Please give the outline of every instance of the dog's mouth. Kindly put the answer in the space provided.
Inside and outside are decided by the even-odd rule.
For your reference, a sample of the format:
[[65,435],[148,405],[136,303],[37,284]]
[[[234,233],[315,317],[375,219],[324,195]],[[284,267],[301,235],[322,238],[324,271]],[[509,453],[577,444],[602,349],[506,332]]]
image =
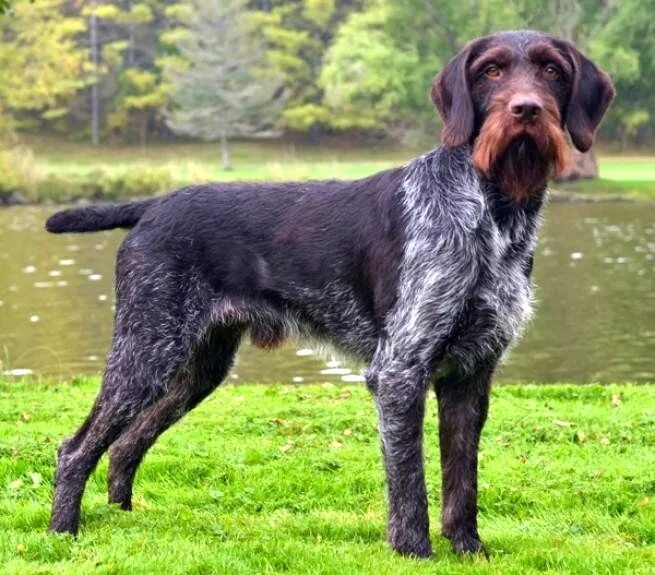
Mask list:
[[570,164],[570,150],[561,125],[558,110],[547,107],[537,120],[529,122],[518,121],[507,113],[505,106],[499,106],[496,110],[491,111],[485,121],[475,142],[472,159],[475,167],[483,176],[495,182],[507,193],[518,199],[523,199],[544,188],[549,177],[559,175],[565,172]]

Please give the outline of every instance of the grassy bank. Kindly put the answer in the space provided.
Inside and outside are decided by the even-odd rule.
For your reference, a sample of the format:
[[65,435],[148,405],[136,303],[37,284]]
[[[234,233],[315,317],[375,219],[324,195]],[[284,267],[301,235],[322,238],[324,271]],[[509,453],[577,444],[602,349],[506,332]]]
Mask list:
[[[262,180],[295,180],[337,178],[355,179],[401,164],[421,153],[423,149],[405,149],[386,146],[340,145],[328,144],[320,147],[286,142],[238,142],[232,145],[234,169],[226,172],[220,167],[217,147],[213,144],[194,143],[151,146],[147,148],[103,146],[94,148],[86,144],[54,141],[46,138],[28,138],[24,143],[34,151],[28,165],[23,167],[28,184],[20,193],[29,201],[67,202],[81,198],[110,201],[137,196],[158,194],[186,184],[213,181]],[[641,199],[655,199],[655,158],[650,156],[619,156],[600,155],[600,180],[556,185],[557,190],[583,197]],[[11,160],[8,164],[21,166],[21,161]]]
[[599,179],[553,184],[553,188],[575,198],[587,199],[642,200],[655,200],[655,157],[643,156],[609,156],[600,154],[599,159]]
[[250,386],[222,388],[152,448],[136,480],[134,513],[122,512],[105,504],[105,459],[89,481],[84,503],[82,528],[78,539],[46,535],[56,443],[80,424],[96,393],[98,380],[85,380],[67,384],[4,383],[0,385],[0,559],[2,574],[51,573],[298,573],[376,573],[493,573],[512,574],[553,573],[654,574],[655,559],[655,386],[513,386],[496,388],[482,446],[480,488],[480,530],[491,554],[490,559],[454,557],[438,529],[439,472],[434,400],[430,402],[426,427],[428,484],[431,500],[432,538],[437,556],[431,561],[410,560],[391,554],[384,541],[384,488],[373,405],[362,386]]

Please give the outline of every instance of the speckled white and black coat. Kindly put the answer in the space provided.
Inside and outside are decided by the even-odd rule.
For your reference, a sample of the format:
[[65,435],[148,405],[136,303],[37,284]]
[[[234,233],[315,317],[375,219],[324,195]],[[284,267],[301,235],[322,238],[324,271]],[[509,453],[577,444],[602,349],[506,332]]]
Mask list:
[[414,556],[430,556],[427,494],[423,471],[422,436],[426,391],[433,385],[438,399],[442,492],[442,531],[457,552],[482,551],[477,525],[477,456],[480,434],[487,415],[491,377],[502,354],[517,337],[530,312],[530,277],[536,235],[548,174],[564,168],[567,154],[565,128],[578,151],[586,152],[615,93],[610,79],[570,43],[536,31],[511,31],[480,38],[466,45],[436,77],[430,94],[444,121],[444,145],[405,166],[359,180],[292,183],[214,184],[188,187],[161,198],[110,206],[91,206],[55,213],[45,225],[51,232],[82,232],[121,227],[130,229],[117,256],[115,333],[100,393],[86,423],[60,447],[50,528],[55,531],[77,531],[83,487],[101,455],[111,446],[108,499],[130,509],[133,479],[141,459],[162,432],[200,402],[225,378],[244,332],[257,345],[270,348],[297,334],[324,341],[367,362],[366,380],[378,410],[389,502],[388,537],[394,550]]
[[132,228],[119,250],[116,270],[117,296],[114,340],[98,402],[84,427],[61,447],[52,525],[54,530],[74,530],[77,526],[82,483],[104,449],[113,442],[110,469],[110,499],[130,508],[133,478],[142,457],[160,433],[196,405],[225,377],[243,333],[248,331],[254,343],[269,348],[294,335],[317,338],[368,362],[367,381],[378,407],[390,502],[389,537],[396,550],[423,555],[430,552],[421,449],[421,433],[426,391],[433,382],[439,397],[444,496],[443,529],[457,549],[475,550],[480,546],[475,523],[476,446],[485,416],[491,373],[504,350],[517,337],[530,309],[530,273],[543,191],[520,203],[504,196],[492,183],[481,180],[472,167],[469,147],[452,150],[439,147],[405,166],[358,181],[333,181],[290,184],[217,184],[185,188],[165,197],[115,206],[89,206],[55,214],[47,224],[51,231],[87,231],[117,227]]
[[531,289],[530,274],[543,192],[534,196],[523,205],[503,196],[492,183],[481,181],[471,166],[468,150],[464,148],[453,152],[439,148],[410,163],[398,193],[402,204],[405,238],[398,285],[398,296],[386,319],[385,336],[379,342],[376,357],[404,357],[412,355],[429,370],[444,361],[463,372],[473,373],[480,364],[496,361],[508,345],[520,335],[522,325],[531,314]]

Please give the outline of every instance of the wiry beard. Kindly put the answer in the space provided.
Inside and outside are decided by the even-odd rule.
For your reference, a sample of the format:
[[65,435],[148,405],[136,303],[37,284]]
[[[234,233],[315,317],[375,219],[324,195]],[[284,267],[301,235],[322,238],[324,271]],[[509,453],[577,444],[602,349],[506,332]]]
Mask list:
[[497,183],[504,192],[521,201],[545,187],[550,176],[562,174],[570,164],[571,153],[564,133],[560,125],[560,117],[555,103],[547,103],[538,122],[525,125],[517,121],[508,113],[506,104],[499,102],[497,106],[491,110],[475,142],[473,153],[473,164],[482,175]]

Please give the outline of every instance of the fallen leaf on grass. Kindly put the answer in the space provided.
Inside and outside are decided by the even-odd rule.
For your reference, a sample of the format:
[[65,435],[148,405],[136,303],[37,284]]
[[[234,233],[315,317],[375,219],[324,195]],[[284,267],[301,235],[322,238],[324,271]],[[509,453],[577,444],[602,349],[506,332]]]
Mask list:
[[559,427],[571,427],[575,425],[574,423],[568,421],[560,420],[553,420],[553,424]]
[[133,500],[133,508],[137,510],[149,510],[153,507],[142,497],[135,497]]
[[341,448],[343,445],[343,443],[339,441],[335,440],[330,445],[331,448],[336,449]]
[[287,452],[293,448],[293,445],[288,443],[279,447],[279,451],[284,453]]

